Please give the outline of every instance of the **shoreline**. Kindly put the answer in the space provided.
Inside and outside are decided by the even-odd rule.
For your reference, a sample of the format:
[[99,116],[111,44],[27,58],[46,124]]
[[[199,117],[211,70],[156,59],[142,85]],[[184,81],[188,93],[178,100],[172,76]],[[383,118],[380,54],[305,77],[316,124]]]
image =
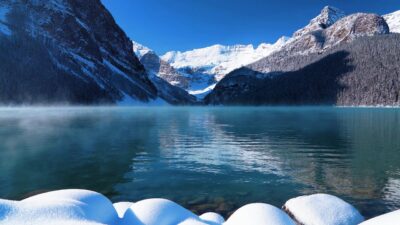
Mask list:
[[396,106],[384,105],[329,105],[151,105],[141,104],[139,105],[9,105],[11,106],[4,105],[0,105],[0,110],[4,110],[27,109],[31,110],[32,109],[103,109],[118,109],[141,108],[170,108],[174,109],[183,108],[221,108],[268,108],[274,109],[285,108],[311,108],[319,109],[317,108],[342,109],[396,109],[400,109],[400,105]]
[[54,191],[36,195],[20,201],[0,200],[0,224],[42,224],[71,224],[98,225],[102,224],[115,225],[220,225],[242,225],[246,224],[259,225],[293,225],[298,224],[309,225],[318,224],[359,225],[385,225],[392,221],[400,220],[400,209],[365,221],[363,216],[353,206],[341,199],[332,195],[324,194],[316,194],[298,197],[290,199],[280,208],[264,203],[254,203],[245,205],[235,210],[233,214],[226,218],[215,212],[208,212],[201,215],[197,215],[174,202],[164,199],[146,199],[135,203],[129,202],[123,202],[113,203],[102,194],[86,190],[71,189]]

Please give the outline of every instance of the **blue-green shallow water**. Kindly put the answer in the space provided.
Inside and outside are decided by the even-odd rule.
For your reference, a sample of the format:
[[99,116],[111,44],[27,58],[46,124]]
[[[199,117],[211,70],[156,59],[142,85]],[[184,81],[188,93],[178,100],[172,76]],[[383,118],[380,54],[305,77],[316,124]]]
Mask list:
[[291,197],[319,192],[334,194],[354,204],[365,216],[369,217],[400,208],[400,109],[394,109],[286,107],[268,108],[245,107],[223,108],[192,107],[154,108],[50,108],[0,109],[0,198],[19,199],[49,190],[72,188],[90,189],[103,193],[113,201],[135,201],[147,198],[158,197],[171,199],[198,213],[211,210],[227,215],[245,203],[264,202],[280,207]]

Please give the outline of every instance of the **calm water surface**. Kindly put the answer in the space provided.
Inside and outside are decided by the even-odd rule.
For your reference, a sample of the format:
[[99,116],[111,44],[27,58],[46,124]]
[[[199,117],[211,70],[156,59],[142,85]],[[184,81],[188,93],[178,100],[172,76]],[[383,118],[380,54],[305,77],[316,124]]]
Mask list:
[[265,202],[281,207],[287,199],[301,195],[321,192],[333,194],[343,198],[356,206],[365,216],[369,217],[400,208],[400,109],[312,108],[298,107],[258,108],[254,107],[214,108],[187,107],[177,108],[144,108],[54,108],[0,109],[0,198],[21,199],[31,195],[55,189],[78,188],[94,190],[103,193],[113,201],[136,201],[146,198],[159,197],[171,199],[198,213],[213,210],[226,215],[246,203]]

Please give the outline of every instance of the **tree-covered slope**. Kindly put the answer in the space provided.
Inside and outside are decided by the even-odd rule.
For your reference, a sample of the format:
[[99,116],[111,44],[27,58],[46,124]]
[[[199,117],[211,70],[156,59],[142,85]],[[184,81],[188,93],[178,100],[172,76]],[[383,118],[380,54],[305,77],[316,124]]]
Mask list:
[[206,104],[228,104],[285,105],[316,105],[400,105],[400,54],[400,35],[395,34],[358,38],[350,43],[343,43],[323,53],[315,53],[307,55],[298,55],[284,59],[269,72],[265,73],[249,68],[243,68],[233,72],[230,79],[222,80],[210,95],[206,97]]

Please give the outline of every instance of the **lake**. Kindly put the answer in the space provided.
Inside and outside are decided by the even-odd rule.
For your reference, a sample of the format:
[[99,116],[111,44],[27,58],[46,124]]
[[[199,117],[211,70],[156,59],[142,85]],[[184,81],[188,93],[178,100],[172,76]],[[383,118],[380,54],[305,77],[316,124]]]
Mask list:
[[215,211],[227,216],[245,203],[264,202],[280,207],[289,199],[296,196],[321,192],[336,195],[351,203],[367,218],[400,208],[400,109],[306,107],[106,107],[56,108],[0,108],[0,198],[19,200],[35,194],[57,189],[76,188],[93,190],[104,194],[113,201],[135,201],[155,197],[168,198],[197,213]]

